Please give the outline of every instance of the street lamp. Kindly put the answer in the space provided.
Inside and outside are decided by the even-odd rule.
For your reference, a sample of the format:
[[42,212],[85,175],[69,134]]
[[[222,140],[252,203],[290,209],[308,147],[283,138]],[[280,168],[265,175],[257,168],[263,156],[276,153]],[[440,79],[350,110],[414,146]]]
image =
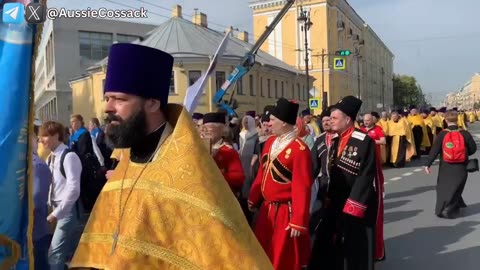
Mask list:
[[362,57],[360,53],[360,49],[359,48],[355,48],[355,56],[357,60],[357,82],[358,98],[361,99],[361,84],[360,67],[360,60]]
[[[297,20],[300,23],[302,23],[301,27],[301,31],[304,32],[305,58],[305,65],[306,75],[307,91],[311,90],[310,89],[309,84],[309,57],[308,50],[309,52],[308,43],[308,32],[311,27],[313,24],[310,19],[310,11],[304,10],[302,5],[300,8],[300,12],[299,16]],[[313,95],[315,96],[315,89]]]
[[381,80],[382,96],[382,110],[385,111],[385,93],[384,82],[384,78],[385,72],[383,67],[381,67]]

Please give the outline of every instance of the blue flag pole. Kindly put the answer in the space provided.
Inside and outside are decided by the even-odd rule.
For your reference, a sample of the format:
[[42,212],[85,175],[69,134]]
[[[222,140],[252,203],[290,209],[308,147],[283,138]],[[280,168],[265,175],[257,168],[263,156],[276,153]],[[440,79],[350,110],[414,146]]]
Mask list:
[[[33,194],[32,148],[29,135],[33,133],[33,120],[34,116],[33,101],[33,81],[35,39],[41,37],[37,34],[35,25],[29,25],[25,22],[19,23],[7,23],[0,17],[0,90],[2,94],[0,101],[0,205],[4,206],[0,210],[0,269],[34,270],[33,255],[33,213],[34,209]],[[6,10],[2,10],[5,2],[26,4],[38,1],[20,0],[0,0],[0,11],[3,16]],[[24,14],[15,14],[23,19]]]

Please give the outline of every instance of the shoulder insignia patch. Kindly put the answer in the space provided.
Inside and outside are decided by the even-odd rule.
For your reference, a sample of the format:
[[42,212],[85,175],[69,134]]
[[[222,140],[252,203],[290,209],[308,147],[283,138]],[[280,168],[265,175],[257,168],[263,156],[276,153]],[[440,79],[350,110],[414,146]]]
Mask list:
[[361,141],[363,141],[365,138],[367,134],[357,131],[355,131],[352,133],[352,137]]

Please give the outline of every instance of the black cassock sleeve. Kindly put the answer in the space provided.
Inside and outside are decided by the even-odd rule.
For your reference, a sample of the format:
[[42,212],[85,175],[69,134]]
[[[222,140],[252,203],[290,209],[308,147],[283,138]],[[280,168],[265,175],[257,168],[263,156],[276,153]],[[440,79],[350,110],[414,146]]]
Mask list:
[[367,148],[361,161],[359,173],[356,177],[351,191],[343,210],[344,213],[360,218],[363,218],[367,209],[367,205],[368,201],[374,192],[373,185],[374,187],[374,180],[376,176],[377,172],[376,163],[376,154],[374,141],[367,136],[363,145]]
[[468,156],[469,156],[473,155],[476,151],[477,150],[477,146],[475,141],[471,135],[468,131],[461,131],[463,134],[467,148],[467,150]]
[[443,140],[447,132],[443,131],[436,136],[436,137],[429,153],[429,155],[425,164],[426,167],[430,167],[433,163],[437,156],[441,153],[442,149]]
[[311,150],[312,164],[313,176],[314,180],[315,180],[320,172],[320,164],[318,160],[318,147],[322,138],[323,137],[318,137],[320,138],[317,138]]

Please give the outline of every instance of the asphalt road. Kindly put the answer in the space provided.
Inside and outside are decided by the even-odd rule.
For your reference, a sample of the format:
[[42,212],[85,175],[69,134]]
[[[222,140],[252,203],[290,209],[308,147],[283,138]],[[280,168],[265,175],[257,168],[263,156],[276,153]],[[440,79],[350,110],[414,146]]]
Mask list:
[[[423,169],[423,160],[409,163],[406,168],[398,169],[384,169],[386,189],[385,204],[385,217],[384,224],[386,247],[386,261],[377,263],[376,270],[476,270],[480,269],[480,173],[470,173],[463,196],[468,207],[462,211],[459,218],[452,220],[441,219],[435,216],[434,211],[436,197],[435,188],[438,171],[437,165],[432,166],[432,174],[426,175]],[[470,125],[469,130],[474,137],[480,149],[480,122]],[[480,150],[472,157],[480,158]]]

